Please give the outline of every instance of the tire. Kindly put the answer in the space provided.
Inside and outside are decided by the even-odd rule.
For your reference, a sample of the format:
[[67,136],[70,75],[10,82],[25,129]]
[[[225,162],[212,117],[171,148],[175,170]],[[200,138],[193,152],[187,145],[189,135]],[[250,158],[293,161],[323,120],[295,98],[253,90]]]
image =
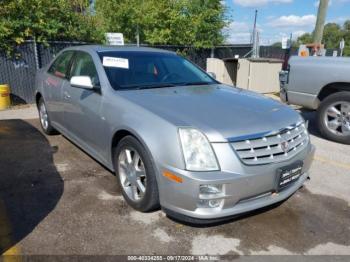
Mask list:
[[39,114],[39,118],[42,130],[48,135],[55,135],[60,133],[52,127],[51,123],[46,107],[45,103],[42,97],[41,97],[38,102],[38,106],[37,104]]
[[330,140],[337,142],[346,144],[350,144],[350,130],[346,127],[350,127],[350,92],[338,92],[329,96],[323,100],[317,112],[317,124],[322,136]]
[[[125,200],[130,206],[139,211],[144,212],[149,212],[160,208],[159,200],[158,185],[156,179],[156,171],[151,157],[139,141],[132,136],[125,136],[118,144],[114,152],[114,164],[117,182]],[[137,160],[139,155],[140,162]],[[142,184],[144,190],[142,193]],[[128,155],[127,151],[129,151],[129,159]],[[136,191],[136,197],[135,194],[135,189]]]

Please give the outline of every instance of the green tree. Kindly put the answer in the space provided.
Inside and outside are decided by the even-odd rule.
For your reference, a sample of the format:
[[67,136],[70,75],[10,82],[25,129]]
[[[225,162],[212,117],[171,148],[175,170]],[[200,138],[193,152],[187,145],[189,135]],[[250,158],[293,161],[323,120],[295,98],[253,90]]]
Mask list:
[[345,22],[343,26],[343,33],[344,33],[343,37],[345,41],[345,44],[344,53],[346,56],[350,56],[350,20],[349,20],[345,21]]
[[[345,42],[344,55],[346,56],[350,56],[350,20],[344,22],[343,26],[338,25],[340,24],[334,23],[330,23],[326,24],[324,28],[323,43],[324,43],[326,48],[333,49],[339,49],[339,45],[340,41],[344,38]],[[307,44],[312,43],[312,34],[308,33],[306,33],[298,38],[298,43],[301,44]]]
[[137,29],[140,6],[141,1],[133,0],[128,1],[120,0],[100,0],[96,2],[96,15],[101,23],[101,31],[106,32],[121,32],[124,34],[124,38],[126,42],[135,41],[136,33]]
[[304,34],[297,38],[299,39],[297,40],[299,44],[308,44],[313,42],[313,39],[312,34],[308,33],[306,33]]
[[95,30],[97,23],[96,18],[85,12],[84,9],[88,4],[88,0],[58,0],[54,1],[50,0],[4,0],[0,2],[0,48],[10,51],[13,45],[20,44],[29,39],[36,39],[36,41],[45,43],[49,40],[64,40],[87,41],[99,41],[103,36]]
[[68,40],[92,42],[103,42],[105,32],[120,32],[124,34],[126,42],[136,43],[136,33],[139,32],[142,43],[157,44],[189,45],[199,47],[209,47],[222,43],[224,39],[223,28],[227,25],[224,5],[219,0],[96,0],[96,15],[89,14],[89,0],[0,0],[0,49],[12,50],[14,45],[18,45],[29,39],[34,39],[38,42],[46,43],[50,40]]
[[350,31],[350,20],[348,20],[344,22],[343,28],[348,34]]
[[98,20],[103,24],[103,31],[122,32],[124,35],[126,42],[136,43],[136,34],[139,32],[142,43],[157,44],[191,45],[198,47],[210,47],[223,42],[224,38],[222,30],[226,25],[225,9],[220,0],[116,0],[99,0],[96,4],[96,8]]
[[331,48],[335,49],[339,48],[339,44],[343,37],[344,37],[344,33],[340,25],[339,25],[335,23],[327,23],[324,28],[323,43],[324,43],[326,48]]

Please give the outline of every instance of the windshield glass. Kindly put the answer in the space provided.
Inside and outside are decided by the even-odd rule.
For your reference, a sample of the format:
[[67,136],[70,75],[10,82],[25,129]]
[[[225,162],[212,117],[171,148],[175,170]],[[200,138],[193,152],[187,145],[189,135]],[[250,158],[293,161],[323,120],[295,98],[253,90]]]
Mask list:
[[133,89],[156,88],[180,85],[196,85],[215,84],[217,82],[207,74],[189,61],[181,57],[171,53],[151,52],[136,51],[132,52],[126,51],[109,51],[107,52],[100,52],[99,55],[106,72],[108,78],[111,84],[114,89]]

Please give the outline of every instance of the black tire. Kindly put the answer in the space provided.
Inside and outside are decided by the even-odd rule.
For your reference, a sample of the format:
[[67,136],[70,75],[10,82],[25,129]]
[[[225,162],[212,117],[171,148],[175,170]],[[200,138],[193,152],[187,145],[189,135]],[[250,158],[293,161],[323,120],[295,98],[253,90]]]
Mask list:
[[[42,130],[48,135],[56,135],[60,133],[55,129],[53,127],[51,124],[50,118],[49,117],[48,112],[47,112],[45,103],[42,97],[41,97],[38,102],[37,106],[39,114],[39,118]],[[41,107],[44,106],[46,113],[47,124],[46,125],[44,124],[42,119],[43,117]]]
[[350,144],[350,135],[343,135],[337,134],[331,131],[327,126],[325,122],[325,118],[327,113],[327,110],[332,104],[341,102],[345,102],[350,103],[350,92],[343,91],[345,92],[338,92],[331,95],[326,98],[322,101],[320,106],[317,112],[317,124],[319,129],[322,136],[330,140],[337,142],[346,144]]
[[[142,212],[149,212],[160,208],[158,188],[156,177],[156,170],[152,158],[142,145],[137,139],[132,136],[126,136],[120,141],[114,151],[114,164],[117,182],[121,192],[124,198],[129,205],[135,209]],[[127,194],[122,186],[119,172],[118,163],[121,152],[127,148],[131,148],[137,151],[143,163],[147,179],[147,183],[145,192],[141,199],[137,202],[131,199]]]

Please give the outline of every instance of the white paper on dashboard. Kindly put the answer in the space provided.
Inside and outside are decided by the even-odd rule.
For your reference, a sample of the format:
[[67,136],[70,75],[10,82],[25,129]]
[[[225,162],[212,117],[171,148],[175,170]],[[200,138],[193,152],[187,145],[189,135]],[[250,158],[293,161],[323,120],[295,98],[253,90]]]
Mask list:
[[129,69],[129,60],[124,58],[112,57],[103,57],[103,66],[109,67],[113,67],[120,68]]

